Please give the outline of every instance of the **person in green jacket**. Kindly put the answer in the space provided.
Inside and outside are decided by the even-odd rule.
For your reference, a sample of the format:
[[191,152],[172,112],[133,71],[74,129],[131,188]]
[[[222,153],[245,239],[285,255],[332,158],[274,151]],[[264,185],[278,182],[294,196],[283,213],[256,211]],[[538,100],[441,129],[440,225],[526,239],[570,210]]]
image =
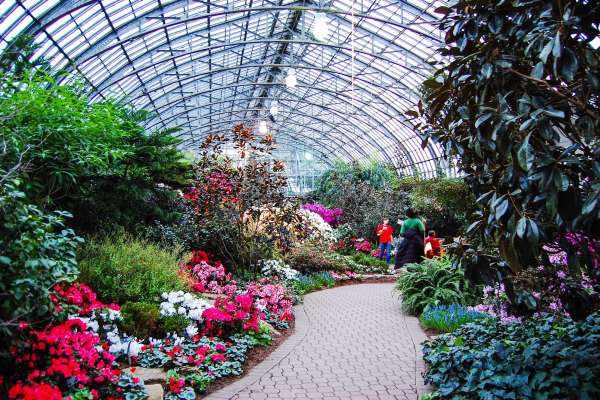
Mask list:
[[400,231],[400,236],[404,236],[405,232],[410,229],[417,229],[421,233],[425,233],[425,228],[423,222],[419,219],[416,211],[410,208],[405,212],[408,218],[403,222]]

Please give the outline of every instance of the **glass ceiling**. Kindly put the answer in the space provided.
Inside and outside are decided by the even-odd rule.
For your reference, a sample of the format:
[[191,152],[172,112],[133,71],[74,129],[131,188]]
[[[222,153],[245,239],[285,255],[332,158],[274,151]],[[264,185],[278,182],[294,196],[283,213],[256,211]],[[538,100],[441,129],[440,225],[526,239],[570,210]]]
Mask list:
[[[50,61],[51,65],[72,72],[65,79],[84,79],[89,85],[92,99],[119,98],[131,101],[135,106],[156,112],[156,117],[146,124],[149,129],[177,127],[184,146],[193,150],[208,133],[227,133],[236,122],[255,124],[266,120],[278,144],[298,161],[303,153],[327,166],[335,160],[376,159],[394,163],[403,174],[434,175],[441,151],[434,143],[422,150],[420,141],[403,112],[417,104],[419,83],[431,74],[430,61],[440,59],[434,51],[442,41],[433,10],[446,2],[414,0],[341,0],[319,1],[264,0],[0,0],[0,51],[19,33],[29,33],[40,46],[37,55]],[[312,30],[317,12],[325,12],[329,29],[325,39],[317,40]],[[286,87],[285,78],[292,69],[297,75],[297,87]],[[268,113],[273,101],[278,101],[279,112],[274,116]]]

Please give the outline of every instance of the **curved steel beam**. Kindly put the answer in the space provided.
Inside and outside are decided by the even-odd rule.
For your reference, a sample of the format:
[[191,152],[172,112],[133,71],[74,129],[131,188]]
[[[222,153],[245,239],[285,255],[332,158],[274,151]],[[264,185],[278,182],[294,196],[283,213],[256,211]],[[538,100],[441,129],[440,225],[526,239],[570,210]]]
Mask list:
[[[153,50],[146,52],[142,55],[132,59],[132,63],[126,63],[118,69],[112,72],[107,79],[98,83],[97,86],[99,90],[103,90],[128,78],[134,74],[139,73],[147,69],[153,68],[160,64],[174,61],[180,58],[203,52],[212,52],[212,50],[222,48],[221,51],[212,53],[213,56],[230,51],[231,49],[256,44],[287,43],[309,45],[313,45],[340,50],[351,51],[371,57],[394,65],[409,72],[417,73],[425,79],[428,75],[422,73],[396,61],[368,51],[352,49],[351,47],[305,40],[289,40],[273,38],[272,39],[250,40],[238,42],[229,42],[216,44],[199,48],[195,48],[191,51],[183,52],[179,52],[174,56],[165,58],[154,63],[135,67],[134,65],[138,60],[151,56]],[[362,65],[374,70],[395,81],[397,79],[387,72],[368,64],[363,61],[358,59],[353,59]],[[179,68],[198,62],[204,61],[209,55],[207,55],[189,60],[176,65]],[[133,72],[127,74],[123,72],[128,67],[133,67]],[[414,90],[405,85],[403,85],[406,90],[417,94]],[[162,72],[161,74],[172,72],[173,68]],[[144,83],[151,83],[156,77]]]
[[[304,11],[323,12],[334,15],[339,15],[354,16],[354,18],[358,18],[376,21],[381,23],[410,31],[419,36],[426,37],[436,43],[443,43],[438,37],[427,34],[413,28],[409,24],[399,23],[392,20],[377,17],[366,14],[347,12],[329,8],[325,9],[317,7],[291,6],[271,6],[269,7],[255,7],[223,10],[179,19],[177,21],[164,23],[159,26],[151,28],[141,33],[133,35],[125,39],[118,40],[103,48],[101,52],[90,54],[86,53],[85,57],[78,57],[78,63],[84,63],[90,59],[97,56],[102,53],[113,49],[122,44],[136,40],[156,31],[172,27],[177,25],[194,21],[235,14],[244,14],[248,12],[254,13],[259,12],[269,13],[275,11],[283,11],[287,10],[296,11]],[[114,36],[105,36],[105,40],[108,37],[112,38]],[[388,41],[384,38],[380,37],[383,41]],[[249,17],[244,16],[241,20]]]
[[[330,137],[329,139],[337,144],[341,148],[345,148],[343,138],[352,139],[345,135],[338,127],[323,119],[302,112],[294,111],[294,115],[299,115],[305,118],[314,120],[328,126],[333,131],[340,132],[341,137]],[[190,125],[194,122],[205,117],[197,117],[188,119],[188,124],[190,128],[198,129],[209,128],[210,131],[214,125],[234,125],[226,121],[218,121],[198,126],[193,127]],[[228,115],[234,115],[240,113],[244,113],[248,111],[254,111],[259,109],[250,109],[245,109],[224,111],[212,114],[213,116]],[[317,133],[323,133],[307,125],[303,125],[294,121],[295,122],[289,122],[284,126],[293,125],[303,128],[307,128]],[[368,154],[360,144],[353,140],[352,142],[359,153],[364,156],[368,156]],[[374,147],[378,147],[381,153],[382,154],[389,158],[384,149],[380,145],[379,143],[375,143]],[[302,133],[296,133],[300,136],[305,137]],[[181,128],[181,125],[176,125],[173,127]],[[248,121],[242,118],[241,117],[239,121]],[[356,125],[352,124],[355,128],[359,128]],[[310,138],[316,140],[320,138]],[[324,144],[319,141],[322,146]],[[374,146],[370,142],[369,145]]]
[[[393,133],[385,124],[381,124],[381,128],[386,132],[382,132],[385,138],[386,134],[395,139],[399,146],[403,148],[408,158],[412,161],[414,161],[409,151],[402,145],[402,140],[407,138],[400,138]],[[335,99],[338,101],[342,101],[348,105],[357,113],[363,114],[367,117],[372,117],[371,115],[366,115],[364,110],[353,104],[352,99],[348,100],[346,99],[347,95],[338,93],[336,91],[336,95]],[[192,95],[179,98],[173,102],[167,103],[160,106],[160,108],[168,107],[172,107],[181,101],[191,99],[199,95],[206,94],[206,92],[202,92],[200,93],[196,93]],[[311,86],[303,85],[299,87],[304,87],[310,90],[317,90],[321,91],[321,88]],[[248,86],[254,86],[254,84],[237,84],[239,85],[228,86],[227,88],[231,87]],[[365,106],[372,106],[372,103],[362,101],[358,101]],[[390,118],[394,118],[385,112],[382,112]],[[152,127],[157,126],[156,125],[149,125]],[[293,94],[292,92],[286,91],[288,93]],[[357,99],[353,100],[357,103]],[[212,90],[218,90],[217,88]],[[407,129],[411,129],[408,126]]]

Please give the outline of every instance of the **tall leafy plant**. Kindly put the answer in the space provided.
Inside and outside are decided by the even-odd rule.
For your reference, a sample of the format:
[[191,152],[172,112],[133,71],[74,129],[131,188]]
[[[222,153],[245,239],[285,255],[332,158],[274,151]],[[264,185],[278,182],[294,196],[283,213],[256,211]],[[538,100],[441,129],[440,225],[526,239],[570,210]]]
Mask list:
[[53,306],[49,297],[51,289],[56,283],[75,280],[78,272],[75,251],[81,240],[72,230],[64,227],[64,220],[71,215],[64,212],[45,213],[35,206],[28,203],[23,192],[19,188],[16,182],[9,182],[0,188],[0,344],[0,353],[8,349],[3,345],[10,343],[9,338],[13,337],[21,325],[43,326],[49,322],[50,312]]
[[409,313],[419,315],[425,308],[433,306],[454,304],[473,305],[480,295],[479,290],[471,284],[465,277],[462,270],[454,267],[451,259],[447,257],[438,257],[431,259],[426,259],[420,264],[408,264],[406,272],[402,273],[398,279],[396,287],[402,299],[402,308]]
[[79,87],[62,85],[49,75],[40,70],[25,72],[20,75],[6,72],[0,75],[0,133],[2,150],[0,160],[0,168],[10,172],[18,164],[24,190],[35,204],[50,208],[56,207],[74,212],[74,223],[89,230],[95,230],[99,225],[108,221],[130,227],[141,222],[151,222],[155,219],[170,219],[168,206],[176,192],[170,189],[184,185],[191,165],[175,147],[180,142],[172,136],[173,131],[145,132],[140,123],[150,117],[150,113],[134,110],[109,100],[92,104]]
[[[565,239],[565,233],[576,231],[594,237],[600,230],[600,115],[598,111],[600,91],[600,52],[591,43],[599,34],[600,3],[574,1],[548,2],[540,0],[507,2],[462,0],[449,7],[441,7],[436,10],[444,15],[440,25],[446,34],[441,54],[451,60],[424,83],[431,92],[420,111],[409,111],[409,116],[421,115],[427,123],[418,127],[425,131],[425,141],[433,139],[442,144],[448,156],[459,158],[459,164],[481,208],[480,219],[471,225],[469,231],[492,239],[498,246],[503,262],[490,262],[489,257],[473,254],[463,260],[466,269],[481,277],[505,279],[513,273],[548,262],[542,251],[544,244],[555,241],[568,255],[568,263],[575,277],[583,272],[595,275],[594,264],[586,247],[576,248]],[[507,289],[514,302],[533,309],[536,300],[514,292],[507,280]],[[572,300],[581,299],[587,297],[584,290],[573,291]]]

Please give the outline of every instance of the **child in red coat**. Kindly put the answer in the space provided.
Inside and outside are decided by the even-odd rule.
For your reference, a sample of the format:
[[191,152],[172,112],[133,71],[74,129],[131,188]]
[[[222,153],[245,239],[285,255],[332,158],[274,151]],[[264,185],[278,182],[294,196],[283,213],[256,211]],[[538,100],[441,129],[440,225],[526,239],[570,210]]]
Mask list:
[[441,242],[436,237],[436,231],[430,230],[427,237],[426,237],[424,242],[425,244],[425,256],[428,258],[432,258],[437,256],[441,256]]

